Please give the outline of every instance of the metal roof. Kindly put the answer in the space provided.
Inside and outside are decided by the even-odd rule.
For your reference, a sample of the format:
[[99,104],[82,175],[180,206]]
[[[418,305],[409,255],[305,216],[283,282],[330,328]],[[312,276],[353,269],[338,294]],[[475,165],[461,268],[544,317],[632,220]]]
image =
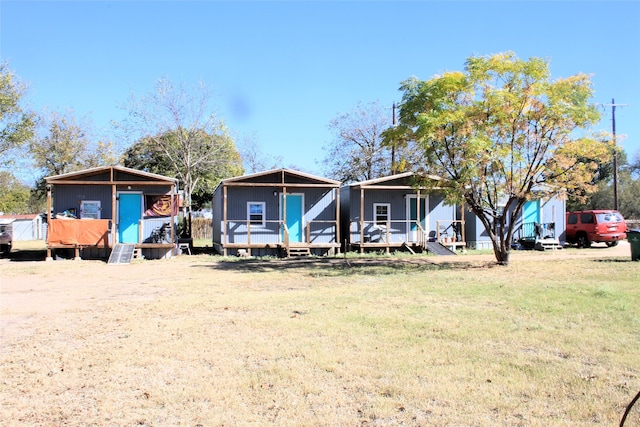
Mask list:
[[83,177],[92,176],[107,172],[111,173],[111,172],[116,171],[133,175],[149,179],[155,181],[161,181],[169,183],[177,183],[179,179],[142,171],[121,166],[100,166],[102,167],[91,168],[59,175],[51,176],[45,178],[46,182],[54,184],[58,181],[65,181],[84,178]]

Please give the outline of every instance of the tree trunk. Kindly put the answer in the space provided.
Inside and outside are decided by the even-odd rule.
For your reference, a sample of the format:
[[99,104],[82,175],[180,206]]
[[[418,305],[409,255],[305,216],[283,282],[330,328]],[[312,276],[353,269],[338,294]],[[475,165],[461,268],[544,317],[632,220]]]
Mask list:
[[494,243],[494,252],[496,259],[498,265],[507,266],[509,265],[510,252],[510,248],[505,248],[497,247]]
[[[504,266],[508,266],[509,264],[511,233],[510,232],[506,232],[504,224],[500,223],[501,217],[495,217],[487,215],[483,209],[476,205],[471,205],[471,209],[478,218],[479,218],[491,240],[492,245],[497,264]],[[468,202],[473,201],[467,199]]]

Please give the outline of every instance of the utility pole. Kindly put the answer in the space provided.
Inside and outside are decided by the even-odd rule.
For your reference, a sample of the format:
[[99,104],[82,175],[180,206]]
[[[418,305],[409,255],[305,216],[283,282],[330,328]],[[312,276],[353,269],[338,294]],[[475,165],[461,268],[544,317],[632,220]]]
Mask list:
[[615,117],[615,110],[616,106],[624,106],[628,104],[616,104],[613,98],[611,104],[607,105],[606,104],[603,106],[610,106],[612,114],[612,133],[614,145],[613,160],[613,199],[614,197],[613,206],[614,211],[619,209],[618,196],[618,177],[617,154],[616,134]]
[[[395,141],[392,141],[391,152],[391,173],[392,175],[396,173],[395,156]],[[394,128],[395,128],[397,124],[396,115],[396,106],[395,101],[392,106],[392,124]]]

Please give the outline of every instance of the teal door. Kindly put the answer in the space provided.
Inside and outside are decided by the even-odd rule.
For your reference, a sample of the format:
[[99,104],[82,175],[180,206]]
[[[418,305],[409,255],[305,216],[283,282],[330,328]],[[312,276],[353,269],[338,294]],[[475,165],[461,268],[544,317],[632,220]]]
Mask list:
[[418,206],[417,197],[408,197],[408,203],[409,237],[409,241],[413,242],[417,241],[417,233],[419,229],[418,224],[419,224],[423,231],[427,232],[426,225],[426,217],[427,213],[426,204],[426,198],[420,198],[419,213],[419,220],[418,217]]
[[523,208],[523,224],[532,223],[540,223],[540,200],[534,201],[527,201]]
[[119,194],[119,216],[118,237],[119,243],[139,243],[139,222],[142,217],[142,210],[141,206],[142,194],[124,193]]
[[523,208],[523,224],[522,222],[523,237],[527,238],[531,238],[537,236],[536,228],[535,223],[539,224],[541,222],[540,207],[540,200],[534,201],[527,201]]
[[[289,233],[289,243],[296,243],[303,242],[303,195],[287,194],[286,197],[286,215],[284,215],[284,208],[285,204],[283,195],[280,196],[280,216],[282,220],[286,217],[286,223]],[[281,235],[283,242],[284,240],[284,228]]]

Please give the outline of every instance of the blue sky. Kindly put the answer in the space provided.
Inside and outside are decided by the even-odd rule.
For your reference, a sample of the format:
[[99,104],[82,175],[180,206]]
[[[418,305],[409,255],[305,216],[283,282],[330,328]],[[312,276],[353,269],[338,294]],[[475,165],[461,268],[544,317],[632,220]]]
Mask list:
[[[322,2],[214,1],[176,2],[18,1],[2,0],[0,7],[0,56],[30,88],[27,100],[33,109],[74,110],[77,117],[88,117],[99,135],[110,138],[110,122],[122,118],[128,97],[149,94],[159,78],[192,84],[203,81],[213,93],[217,112],[238,140],[252,138],[264,153],[283,158],[283,165],[322,175],[323,148],[333,139],[327,127],[332,118],[363,103],[378,101],[389,106],[400,100],[399,83],[412,75],[424,79],[445,71],[462,70],[467,57],[513,50],[520,58],[541,57],[550,59],[552,77],[564,77],[581,72],[591,74],[595,90],[594,102],[627,104],[616,109],[616,130],[630,159],[640,151],[640,1],[491,1],[392,1],[326,1]],[[611,108],[605,108],[599,128],[611,131]]]

